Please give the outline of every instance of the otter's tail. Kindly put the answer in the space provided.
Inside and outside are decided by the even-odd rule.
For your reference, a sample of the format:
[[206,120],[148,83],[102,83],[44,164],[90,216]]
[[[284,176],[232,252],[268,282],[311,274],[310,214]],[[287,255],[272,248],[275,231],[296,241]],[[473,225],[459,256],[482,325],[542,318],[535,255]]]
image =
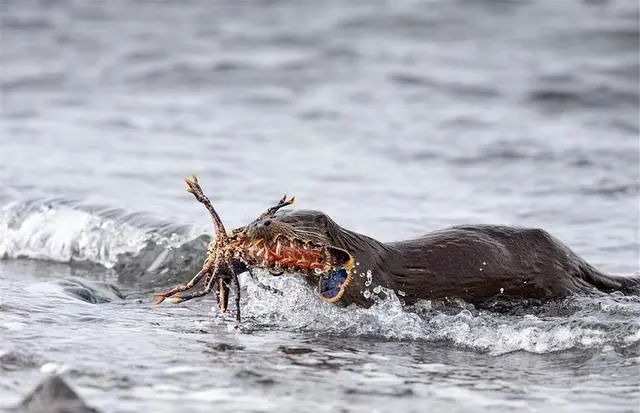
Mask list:
[[626,294],[636,295],[640,295],[640,275],[625,276],[615,275],[607,275],[600,272],[589,266],[586,271],[582,271],[582,278],[590,284],[602,291],[609,293],[616,291],[620,291]]

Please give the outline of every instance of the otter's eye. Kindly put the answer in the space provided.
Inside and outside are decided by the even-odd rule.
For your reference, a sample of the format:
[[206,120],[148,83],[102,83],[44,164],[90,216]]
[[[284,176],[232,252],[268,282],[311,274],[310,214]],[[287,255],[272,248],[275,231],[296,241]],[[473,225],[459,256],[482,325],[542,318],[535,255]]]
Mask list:
[[271,224],[271,220],[267,220],[263,222],[264,227],[265,226],[269,226]]

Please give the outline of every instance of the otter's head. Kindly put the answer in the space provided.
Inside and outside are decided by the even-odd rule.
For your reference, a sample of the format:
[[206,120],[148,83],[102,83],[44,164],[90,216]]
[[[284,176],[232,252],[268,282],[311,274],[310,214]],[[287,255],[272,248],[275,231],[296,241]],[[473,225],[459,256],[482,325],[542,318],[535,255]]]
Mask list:
[[328,302],[338,301],[342,296],[346,287],[351,279],[351,274],[355,259],[348,251],[340,246],[338,225],[322,212],[301,210],[297,211],[277,212],[280,207],[293,203],[284,199],[277,206],[269,209],[251,224],[233,231],[233,237],[240,256],[248,266],[266,269],[274,275],[280,275],[284,273],[299,273],[317,286],[317,292],[322,299]]

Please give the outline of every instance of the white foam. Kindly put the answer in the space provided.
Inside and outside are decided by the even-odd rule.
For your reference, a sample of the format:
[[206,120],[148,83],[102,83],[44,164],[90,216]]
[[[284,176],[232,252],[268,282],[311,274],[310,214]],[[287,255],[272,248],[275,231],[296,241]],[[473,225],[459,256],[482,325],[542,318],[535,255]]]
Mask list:
[[118,254],[139,251],[151,237],[149,232],[124,222],[106,218],[71,206],[43,202],[35,205],[19,203],[11,204],[0,210],[0,257],[9,258],[24,257],[38,259],[44,259],[61,262],[88,261],[110,267],[115,264]]
[[40,369],[40,372],[46,374],[61,374],[68,370],[68,366],[67,366],[63,364],[62,364],[50,362],[43,364]]
[[[260,282],[283,291],[283,295],[275,294],[259,287],[255,280],[243,275],[241,282],[247,288],[248,302],[243,308],[243,314],[261,324],[276,325],[281,329],[310,331],[325,334],[353,336],[374,336],[388,339],[436,341],[451,343],[457,346],[490,353],[496,355],[522,350],[533,353],[545,353],[578,348],[597,348],[609,344],[631,345],[640,341],[640,326],[631,319],[623,320],[613,331],[610,324],[583,324],[586,312],[593,311],[593,299],[584,304],[585,310],[565,317],[539,317],[532,315],[504,315],[483,311],[470,311],[464,307],[442,311],[434,310],[431,302],[424,301],[415,306],[411,312],[407,310],[393,292],[387,291],[389,298],[378,302],[368,310],[354,305],[345,308],[319,300],[302,279],[295,277],[271,277],[267,273],[257,272]],[[639,313],[640,303],[622,300],[613,302],[617,307],[625,306],[627,312]]]

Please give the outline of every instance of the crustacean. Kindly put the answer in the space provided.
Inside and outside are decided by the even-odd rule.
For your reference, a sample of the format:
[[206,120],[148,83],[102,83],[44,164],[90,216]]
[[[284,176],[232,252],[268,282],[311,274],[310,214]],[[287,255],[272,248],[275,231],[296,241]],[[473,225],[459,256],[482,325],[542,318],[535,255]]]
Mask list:
[[[236,321],[240,322],[240,285],[237,274],[257,268],[267,270],[274,275],[285,273],[298,273],[318,280],[318,292],[325,301],[334,302],[341,297],[350,278],[349,271],[353,265],[353,258],[344,250],[327,244],[327,235],[277,223],[276,214],[281,208],[295,203],[295,198],[287,199],[286,195],[274,206],[270,207],[249,225],[227,232],[223,223],[208,197],[204,193],[198,182],[197,177],[185,178],[189,192],[206,207],[212,218],[214,226],[214,237],[207,249],[207,256],[200,271],[188,283],[179,285],[167,291],[154,293],[158,298],[156,304],[162,303],[166,298],[170,298],[172,303],[179,303],[209,294],[215,289],[217,293],[219,307],[222,313],[227,310],[230,287],[232,283],[235,289],[235,299]],[[202,282],[204,287],[198,291],[186,294],[184,292],[193,288]]]

